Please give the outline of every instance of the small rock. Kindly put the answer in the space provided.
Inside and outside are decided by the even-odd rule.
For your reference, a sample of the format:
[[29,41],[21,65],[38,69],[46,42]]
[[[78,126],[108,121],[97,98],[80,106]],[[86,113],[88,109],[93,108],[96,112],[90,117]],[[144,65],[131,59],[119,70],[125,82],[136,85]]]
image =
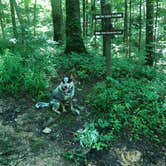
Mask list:
[[41,131],[44,132],[42,133],[49,134],[51,131],[51,129],[47,127]]

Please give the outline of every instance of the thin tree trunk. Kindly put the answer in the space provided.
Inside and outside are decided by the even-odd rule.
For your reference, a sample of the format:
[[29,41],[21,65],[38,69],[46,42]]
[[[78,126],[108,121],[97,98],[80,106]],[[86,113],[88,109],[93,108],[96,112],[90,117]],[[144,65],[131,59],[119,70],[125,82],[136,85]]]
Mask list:
[[83,35],[85,38],[86,34],[86,2],[87,1],[83,0],[82,5],[83,3]]
[[140,0],[139,7],[139,53],[141,49],[141,45],[142,33],[142,0]]
[[153,0],[147,0],[146,3],[146,53],[145,64],[151,66],[153,65],[154,61],[154,44],[153,29],[154,12]]
[[125,0],[125,11],[124,24],[124,41],[126,45],[125,49],[126,55],[127,57],[128,55],[129,50],[128,46],[129,48],[128,37],[129,37],[128,30],[128,0]]
[[62,27],[63,20],[62,15],[62,4],[61,0],[51,0],[52,12],[53,28],[54,33],[53,38],[53,40],[58,42],[61,43],[62,43],[63,39],[62,31],[63,27],[62,29],[63,25]]
[[[3,10],[4,9],[0,8],[0,22],[1,26],[2,34],[3,39],[5,39],[5,34],[4,27],[5,27],[4,24],[3,19],[4,13],[3,15]],[[2,6],[2,4],[1,0],[0,1],[0,6]]]
[[88,24],[89,20],[88,11],[89,7],[88,0],[86,0],[86,8],[85,12],[86,14],[86,18],[85,31],[86,37],[88,34]]
[[27,19],[28,24],[30,24],[30,20],[29,11],[29,5],[30,1],[24,0],[24,4],[25,12]]
[[[158,4],[159,6],[158,2],[159,4],[158,0],[156,0],[156,8],[155,21],[155,25],[154,38],[154,56],[156,56],[157,40],[158,36],[157,30],[158,26],[157,22],[158,18]],[[156,58],[155,57],[155,59],[156,59]],[[156,62],[156,61],[155,60],[155,62]]]
[[34,28],[33,29],[34,36],[36,36],[36,23],[37,19],[36,21],[37,13],[36,14],[37,5],[37,0],[35,0],[34,8],[34,12],[33,23]]
[[91,0],[91,13],[90,17],[91,15],[90,26],[90,33],[92,37],[94,33],[94,22],[95,8],[95,0]]
[[18,38],[18,36],[16,24],[15,11],[13,0],[8,1],[10,2],[10,7],[12,22],[13,34],[16,39]]
[[16,0],[12,0],[13,2],[14,7],[18,18],[19,24],[20,22],[22,36],[21,39],[22,43],[24,43],[25,37],[25,30],[23,21],[19,11],[18,6]]
[[132,19],[131,15],[132,5],[131,0],[129,2],[129,58],[131,55],[131,40],[132,32],[130,31],[132,31],[131,27],[132,23]]

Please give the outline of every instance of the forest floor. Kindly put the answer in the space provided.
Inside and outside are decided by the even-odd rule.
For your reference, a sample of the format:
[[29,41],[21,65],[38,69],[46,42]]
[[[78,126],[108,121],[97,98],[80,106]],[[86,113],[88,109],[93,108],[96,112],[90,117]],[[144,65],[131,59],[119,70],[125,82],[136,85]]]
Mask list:
[[[78,162],[67,159],[64,155],[68,153],[78,158],[79,154],[74,154],[81,146],[74,139],[74,134],[77,130],[81,129],[86,121],[88,111],[86,106],[83,101],[86,92],[87,94],[88,88],[81,87],[77,89],[77,96],[75,100],[75,105],[80,108],[80,115],[69,112],[63,113],[59,115],[48,109],[44,109],[38,110],[34,108],[35,102],[34,103],[31,98],[25,96],[21,96],[16,99],[11,97],[1,97],[0,100],[0,160],[0,166],[70,166],[74,166],[78,163],[82,166],[86,165],[81,162],[81,154]],[[166,164],[165,148],[152,145],[145,142],[129,142],[126,138],[122,138],[115,141],[111,147],[107,150],[99,151],[84,149],[84,153],[87,153],[87,159],[86,166],[165,166]],[[42,131],[46,128],[50,128],[51,132],[47,134]]]

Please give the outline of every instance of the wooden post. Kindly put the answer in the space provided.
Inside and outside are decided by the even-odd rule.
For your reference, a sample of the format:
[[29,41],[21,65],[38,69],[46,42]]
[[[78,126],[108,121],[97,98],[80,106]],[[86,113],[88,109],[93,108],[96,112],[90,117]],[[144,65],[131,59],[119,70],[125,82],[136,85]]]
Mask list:
[[[110,35],[104,35],[103,38],[103,55],[105,56],[106,66],[106,76],[110,76],[112,75],[111,66],[111,44]],[[106,0],[101,0],[101,12],[103,15],[110,14],[111,12],[111,5],[108,3],[106,3]],[[109,19],[103,19],[102,22],[102,30],[107,32],[108,31],[110,30],[111,24],[111,20]]]

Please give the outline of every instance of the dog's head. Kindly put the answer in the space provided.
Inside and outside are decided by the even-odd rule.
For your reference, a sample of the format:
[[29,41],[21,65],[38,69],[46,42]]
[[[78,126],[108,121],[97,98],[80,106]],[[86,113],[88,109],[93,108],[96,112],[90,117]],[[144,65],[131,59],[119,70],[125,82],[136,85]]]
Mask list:
[[74,83],[72,77],[69,77],[65,76],[62,80],[60,84],[61,88],[62,91],[67,94],[67,93],[71,93],[74,87]]

